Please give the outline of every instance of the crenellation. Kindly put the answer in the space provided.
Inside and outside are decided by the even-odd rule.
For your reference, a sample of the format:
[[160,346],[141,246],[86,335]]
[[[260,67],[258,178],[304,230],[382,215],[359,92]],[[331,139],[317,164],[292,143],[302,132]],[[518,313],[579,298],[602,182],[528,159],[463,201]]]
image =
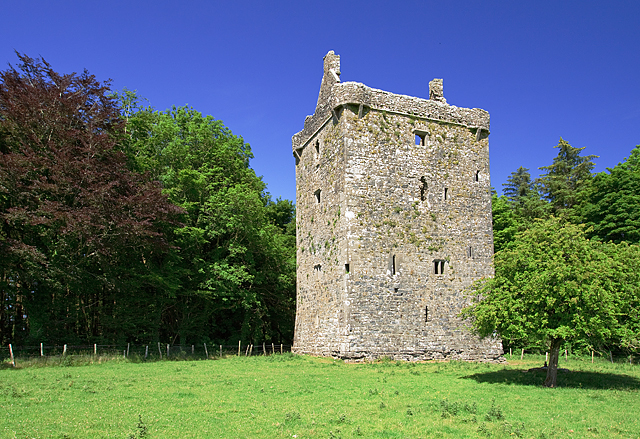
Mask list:
[[302,131],[292,137],[293,151],[296,158],[297,199],[298,293],[294,351],[347,358],[374,358],[385,356],[406,359],[458,359],[492,361],[502,358],[501,340],[481,340],[468,332],[456,315],[465,304],[463,292],[475,279],[493,275],[491,260],[493,248],[488,153],[489,115],[485,110],[458,108],[447,104],[442,93],[442,80],[431,81],[429,100],[394,94],[351,82],[340,83],[340,57],[329,51],[324,61],[324,73],[315,114],[307,117]]

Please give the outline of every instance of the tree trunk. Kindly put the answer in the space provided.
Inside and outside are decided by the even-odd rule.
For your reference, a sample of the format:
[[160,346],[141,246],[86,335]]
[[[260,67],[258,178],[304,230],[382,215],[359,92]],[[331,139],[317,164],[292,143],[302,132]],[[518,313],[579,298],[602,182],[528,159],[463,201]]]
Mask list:
[[556,387],[557,377],[557,373],[559,354],[560,349],[563,339],[554,339],[551,340],[549,361],[547,371],[547,375],[544,384],[545,387]]

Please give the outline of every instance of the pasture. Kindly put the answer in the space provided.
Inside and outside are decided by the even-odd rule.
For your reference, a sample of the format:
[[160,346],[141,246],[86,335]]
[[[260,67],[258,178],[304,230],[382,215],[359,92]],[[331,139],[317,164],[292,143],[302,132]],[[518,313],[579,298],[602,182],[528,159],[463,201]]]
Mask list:
[[544,357],[530,356],[502,365],[453,362],[449,363],[411,363],[387,361],[363,364],[347,364],[341,361],[283,354],[263,357],[230,357],[218,360],[141,362],[120,359],[77,366],[38,366],[37,362],[28,367],[13,369],[4,363],[0,373],[0,438],[153,438],[440,438],[513,437],[536,438],[640,438],[640,366],[608,363],[601,359],[592,364],[590,359],[562,359],[560,366],[570,369],[569,373],[559,374],[559,389],[542,389],[543,373],[522,371],[542,364]]

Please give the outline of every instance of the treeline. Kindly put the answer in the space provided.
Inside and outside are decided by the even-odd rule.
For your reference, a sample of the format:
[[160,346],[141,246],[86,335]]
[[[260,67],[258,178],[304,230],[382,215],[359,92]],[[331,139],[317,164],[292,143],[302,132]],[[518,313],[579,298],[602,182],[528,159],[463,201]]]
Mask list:
[[549,350],[556,358],[561,347],[588,351],[592,349],[626,355],[640,352],[640,202],[640,146],[635,147],[628,158],[606,172],[593,174],[595,155],[582,155],[584,148],[575,148],[561,138],[557,146],[558,154],[551,165],[540,168],[544,174],[533,180],[527,168],[521,167],[510,175],[501,196],[493,195],[493,210],[496,277],[476,284],[477,302],[465,314],[475,319],[475,326],[483,336],[498,332],[507,346],[521,347],[536,346]]
[[161,112],[143,106],[133,92],[114,93],[90,74],[57,74],[47,62],[18,54],[19,64],[0,73],[0,344],[98,344],[159,342],[177,344],[260,342],[291,343],[295,313],[295,215],[292,201],[271,199],[264,183],[249,166],[251,148],[219,121],[185,106]]

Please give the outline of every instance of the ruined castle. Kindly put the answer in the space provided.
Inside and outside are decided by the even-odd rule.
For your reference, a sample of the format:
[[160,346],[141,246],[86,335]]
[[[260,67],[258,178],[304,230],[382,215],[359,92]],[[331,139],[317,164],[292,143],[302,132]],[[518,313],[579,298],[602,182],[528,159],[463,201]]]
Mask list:
[[429,100],[394,94],[353,82],[340,83],[340,58],[331,51],[324,57],[324,72],[315,113],[305,119],[304,129],[292,138],[296,166],[297,198],[297,307],[293,352],[353,359],[388,357],[413,360],[446,359],[493,361],[503,355],[500,339],[480,339],[467,330],[457,315],[467,303],[463,292],[475,279],[493,275],[492,261],[493,245],[489,172],[489,115],[485,110],[461,108],[448,105],[444,97],[442,79],[435,79],[429,83]]

